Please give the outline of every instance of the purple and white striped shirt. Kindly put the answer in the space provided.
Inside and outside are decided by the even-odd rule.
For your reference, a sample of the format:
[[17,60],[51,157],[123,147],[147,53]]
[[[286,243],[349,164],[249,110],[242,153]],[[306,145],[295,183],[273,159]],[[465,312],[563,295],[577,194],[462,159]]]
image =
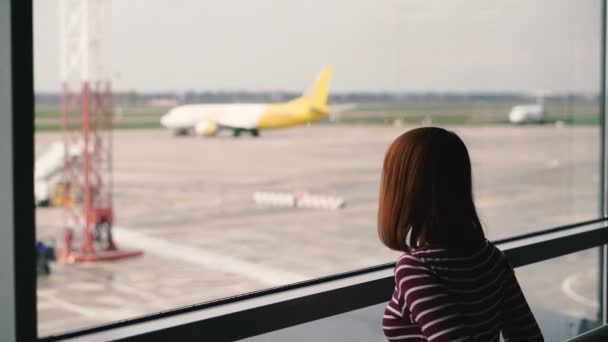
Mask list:
[[384,333],[389,341],[430,341],[434,342],[447,341],[498,341],[501,332],[505,341],[545,341],[523,294],[511,266],[503,253],[490,242],[486,241],[484,247],[470,255],[458,255],[446,249],[427,247],[423,247],[401,256],[397,261],[395,268],[395,289],[391,300],[385,310],[383,318]]

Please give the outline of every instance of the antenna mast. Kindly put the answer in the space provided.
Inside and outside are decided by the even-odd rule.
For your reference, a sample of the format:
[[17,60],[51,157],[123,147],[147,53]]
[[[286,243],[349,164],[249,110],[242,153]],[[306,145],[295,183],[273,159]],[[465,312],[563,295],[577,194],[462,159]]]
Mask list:
[[64,163],[61,188],[65,227],[63,248],[58,256],[59,261],[71,262],[112,260],[141,255],[142,251],[123,251],[119,250],[112,236],[112,228],[114,221],[112,190],[112,103],[110,81],[104,77],[101,58],[103,0],[60,0],[60,73],[62,93],[62,133],[64,145]]

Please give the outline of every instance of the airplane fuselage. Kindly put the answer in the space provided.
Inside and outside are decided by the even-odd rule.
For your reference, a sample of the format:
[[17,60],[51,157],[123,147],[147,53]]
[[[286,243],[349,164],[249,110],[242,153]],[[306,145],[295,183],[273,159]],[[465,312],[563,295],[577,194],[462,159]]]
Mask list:
[[172,109],[161,118],[161,124],[165,127],[171,129],[184,129],[193,128],[197,123],[206,121],[215,122],[219,117],[233,118],[237,117],[244,122],[248,122],[255,121],[255,118],[263,112],[266,105],[262,104],[193,104],[176,107]]
[[161,118],[161,124],[165,127],[175,131],[192,130],[199,135],[213,135],[220,129],[245,130],[254,131],[260,129],[268,129],[285,127],[308,123],[325,117],[328,113],[328,108],[318,108],[313,106],[305,100],[295,100],[287,103],[271,104],[205,104],[187,105],[174,108]]

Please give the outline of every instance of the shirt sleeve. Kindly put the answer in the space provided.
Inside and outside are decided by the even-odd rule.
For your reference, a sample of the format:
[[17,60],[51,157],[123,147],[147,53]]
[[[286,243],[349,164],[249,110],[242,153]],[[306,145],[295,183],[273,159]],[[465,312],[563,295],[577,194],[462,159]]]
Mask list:
[[503,307],[503,325],[502,334],[505,342],[514,341],[526,341],[543,342],[544,340],[542,333],[519,285],[512,267],[508,265],[509,269],[507,270],[504,288]]
[[399,259],[395,268],[395,280],[402,312],[409,312],[416,323],[428,341],[435,342],[449,341],[453,342],[474,341],[471,329],[467,326],[457,301],[437,277],[421,260],[409,255],[405,255]]

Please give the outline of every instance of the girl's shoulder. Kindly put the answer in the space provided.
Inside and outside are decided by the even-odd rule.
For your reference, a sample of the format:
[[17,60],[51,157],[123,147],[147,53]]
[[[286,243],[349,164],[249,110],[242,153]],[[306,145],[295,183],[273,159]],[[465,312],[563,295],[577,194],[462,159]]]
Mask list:
[[423,265],[428,262],[439,261],[444,261],[448,262],[453,261],[473,261],[480,258],[484,259],[490,255],[498,254],[501,259],[506,257],[504,253],[490,241],[485,240],[479,245],[472,247],[467,247],[463,248],[440,246],[435,245],[419,247],[415,248],[403,253],[397,260],[396,264],[418,264]]
[[484,241],[474,246],[426,246],[413,249],[402,256],[409,255],[411,258],[420,260],[420,262],[473,262],[478,259],[484,259],[491,255],[500,254],[501,258],[505,255],[491,242],[485,239]]
[[395,270],[406,267],[422,269],[423,268],[429,268],[425,259],[431,255],[437,255],[438,251],[429,249],[430,248],[423,247],[415,249],[405,252],[398,257],[395,264]]
[[410,276],[414,276],[420,274],[428,274],[433,273],[431,268],[423,259],[418,257],[414,255],[410,252],[405,252],[397,259],[395,265],[394,270],[394,274],[396,282],[399,283],[402,278]]

